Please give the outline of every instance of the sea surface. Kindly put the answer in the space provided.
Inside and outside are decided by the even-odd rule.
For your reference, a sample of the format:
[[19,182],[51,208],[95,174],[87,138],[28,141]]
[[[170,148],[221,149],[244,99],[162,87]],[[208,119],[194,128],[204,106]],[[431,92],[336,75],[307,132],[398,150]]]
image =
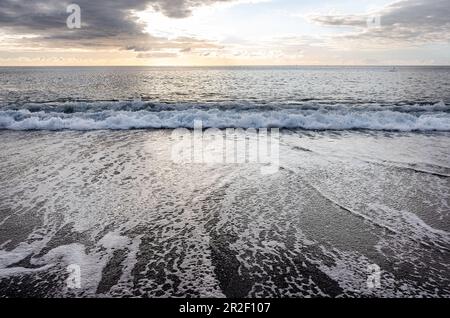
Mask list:
[[268,127],[314,129],[357,129],[419,131],[450,131],[450,67],[399,67],[394,69],[387,67],[306,67],[256,68],[234,67],[230,68],[0,68],[0,129],[27,130],[35,129],[56,130],[66,129],[77,130],[193,127],[193,120],[201,118],[205,127],[227,128],[231,127],[254,128]]
[[[445,297],[450,298],[450,67],[381,67],[275,67],[156,68],[150,67],[54,68],[0,68],[0,297]],[[247,129],[277,128],[277,170],[263,174],[266,163],[253,161],[189,162],[174,160],[174,149],[180,150],[173,133],[175,128],[186,128],[181,133],[190,138],[195,121],[201,121],[203,128],[237,128],[233,137],[250,140]],[[206,140],[208,154],[221,149],[224,144],[220,138]],[[196,152],[193,144],[184,144],[184,150]]]

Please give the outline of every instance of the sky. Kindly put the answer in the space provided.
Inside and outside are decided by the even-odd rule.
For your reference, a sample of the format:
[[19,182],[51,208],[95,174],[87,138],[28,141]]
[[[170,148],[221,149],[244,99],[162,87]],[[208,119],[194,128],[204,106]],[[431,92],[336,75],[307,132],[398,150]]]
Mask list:
[[[53,65],[57,66],[98,65],[196,66],[213,65],[450,65],[450,0],[362,0],[358,1],[338,0],[126,0],[119,1],[99,0],[0,0],[0,66],[36,66]],[[76,4],[80,9],[80,28],[70,28],[67,23],[68,18],[74,23],[72,11],[67,11],[69,4]]]

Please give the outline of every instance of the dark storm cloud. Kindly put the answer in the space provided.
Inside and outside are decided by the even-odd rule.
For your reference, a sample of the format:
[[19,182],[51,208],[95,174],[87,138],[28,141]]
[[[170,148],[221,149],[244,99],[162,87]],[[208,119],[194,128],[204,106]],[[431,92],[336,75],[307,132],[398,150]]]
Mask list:
[[382,10],[373,14],[379,15],[381,24],[378,28],[368,28],[366,20],[371,16],[367,15],[341,15],[313,16],[312,20],[324,25],[335,26],[352,26],[362,28],[361,32],[344,36],[352,40],[365,40],[383,42],[395,41],[402,42],[420,43],[427,42],[448,42],[450,33],[450,4],[449,0],[404,0],[390,4]]
[[166,15],[170,17],[177,18],[181,18],[189,16],[192,8],[204,5],[209,5],[214,3],[223,2],[230,2],[234,0],[149,0],[148,3],[156,9],[162,12]]
[[[144,26],[138,22],[133,12],[145,10],[150,7],[172,18],[183,18],[189,16],[193,8],[218,2],[225,2],[233,0],[123,0],[119,1],[97,0],[76,0],[72,1],[62,0],[0,0],[0,29],[15,34],[33,34],[39,36],[32,41],[40,41],[48,46],[61,47],[69,46],[120,47],[127,48],[138,51],[149,50],[153,46],[160,46],[165,42],[170,48],[169,41],[162,38],[153,37],[143,32]],[[82,29],[67,29],[66,20],[69,14],[65,10],[70,3],[77,3],[81,9]]]

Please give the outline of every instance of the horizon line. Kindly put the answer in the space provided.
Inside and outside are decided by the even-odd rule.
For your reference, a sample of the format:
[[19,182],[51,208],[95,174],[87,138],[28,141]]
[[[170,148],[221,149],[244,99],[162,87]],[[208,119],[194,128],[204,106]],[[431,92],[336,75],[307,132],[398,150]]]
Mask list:
[[178,67],[183,68],[197,68],[220,67],[450,67],[450,64],[262,64],[258,65],[248,64],[243,64],[229,65],[225,64],[219,65],[220,64],[216,65],[0,65],[0,68],[8,68],[31,67],[39,67],[43,68],[48,67],[80,67],[143,67],[166,68],[174,68]]

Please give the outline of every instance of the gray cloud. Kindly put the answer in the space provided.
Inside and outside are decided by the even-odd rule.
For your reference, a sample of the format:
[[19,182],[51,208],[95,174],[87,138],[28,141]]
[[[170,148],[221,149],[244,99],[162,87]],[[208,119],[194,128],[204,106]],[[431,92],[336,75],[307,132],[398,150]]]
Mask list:
[[[183,18],[189,16],[193,8],[204,5],[208,5],[219,2],[226,2],[234,0],[124,0],[118,1],[94,0],[0,0],[0,29],[11,34],[30,34],[38,36],[23,42],[32,42],[36,45],[54,47],[117,47],[137,51],[146,51],[163,47],[184,49],[192,46],[191,42],[200,47],[211,45],[199,40],[186,38],[172,41],[159,37],[154,37],[144,32],[144,26],[138,22],[133,12],[140,11],[151,8],[173,18]],[[69,29],[65,26],[68,15],[65,10],[70,3],[77,3],[81,8],[82,29]]]
[[175,18],[181,18],[189,16],[191,13],[191,9],[199,6],[208,5],[219,2],[230,2],[234,0],[151,0],[147,2],[149,2],[151,6],[167,15],[167,16]]
[[[450,4],[448,0],[403,0],[390,4],[383,9],[370,15],[336,15],[312,16],[311,19],[320,24],[330,26],[344,26],[357,27],[359,31],[339,37],[345,39],[367,43],[378,44],[406,43],[413,44],[418,44],[434,42],[448,42],[450,39]],[[366,20],[375,15],[379,15],[381,19],[381,25],[377,28],[368,28]]]

